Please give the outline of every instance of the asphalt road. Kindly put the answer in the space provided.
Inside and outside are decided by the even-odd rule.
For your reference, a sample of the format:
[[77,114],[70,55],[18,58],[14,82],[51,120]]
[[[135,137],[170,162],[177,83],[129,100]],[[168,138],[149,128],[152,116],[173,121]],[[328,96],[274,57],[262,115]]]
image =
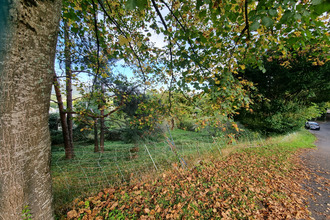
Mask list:
[[308,208],[311,212],[314,219],[319,220],[330,220],[330,122],[321,122],[320,125],[321,129],[318,131],[309,131],[314,134],[317,138],[315,144],[318,148],[304,152],[301,156],[307,169],[309,170],[311,175],[311,179],[306,182],[304,187],[311,193],[311,197],[308,202],[309,202]]

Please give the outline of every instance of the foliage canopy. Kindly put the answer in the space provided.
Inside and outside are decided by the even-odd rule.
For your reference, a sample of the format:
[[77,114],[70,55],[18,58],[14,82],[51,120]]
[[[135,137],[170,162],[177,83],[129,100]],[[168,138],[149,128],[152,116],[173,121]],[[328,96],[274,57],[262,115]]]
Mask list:
[[[245,64],[251,64],[261,71],[257,74],[265,73],[266,69],[264,56],[268,56],[272,52],[275,59],[286,59],[286,65],[295,65],[293,57],[298,53],[309,50],[314,58],[313,62],[319,62],[318,54],[329,55],[329,15],[330,3],[325,0],[296,1],[284,0],[252,1],[244,0],[226,1],[214,0],[179,1],[149,0],[75,0],[64,1],[63,18],[69,25],[70,29],[74,36],[77,71],[86,72],[93,74],[100,78],[106,78],[112,74],[112,69],[107,67],[111,60],[122,60],[135,71],[135,80],[145,89],[165,87],[169,93],[168,98],[170,102],[174,100],[174,90],[185,93],[189,101],[194,103],[204,99],[204,105],[199,114],[210,116],[219,120],[226,118],[232,118],[241,107],[249,110],[252,100],[250,94],[254,87],[250,81],[244,78],[236,77],[238,72],[247,68]],[[169,103],[168,115],[173,116],[175,108]],[[162,41],[160,45],[154,41]]]

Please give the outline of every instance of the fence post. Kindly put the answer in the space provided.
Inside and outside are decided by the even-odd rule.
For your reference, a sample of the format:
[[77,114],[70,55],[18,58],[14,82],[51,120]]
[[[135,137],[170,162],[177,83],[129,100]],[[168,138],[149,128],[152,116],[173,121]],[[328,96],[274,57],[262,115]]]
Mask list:
[[154,166],[155,166],[156,171],[158,171],[158,169],[149,151],[146,145],[144,145],[152,161]]
[[120,168],[116,162],[116,165],[119,170],[122,177],[125,182],[127,182],[125,179],[123,174]]

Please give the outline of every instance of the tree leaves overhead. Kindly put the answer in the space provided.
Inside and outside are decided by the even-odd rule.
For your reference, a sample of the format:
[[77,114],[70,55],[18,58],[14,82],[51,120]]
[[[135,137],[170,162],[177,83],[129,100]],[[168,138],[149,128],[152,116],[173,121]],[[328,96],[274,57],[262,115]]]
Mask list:
[[142,10],[146,8],[148,4],[148,1],[146,0],[127,0],[126,4],[126,8],[129,10],[132,10],[136,8],[137,7]]
[[[150,87],[160,84],[168,87],[170,92],[174,89],[205,94],[216,107],[227,114],[235,113],[235,108],[246,106],[249,101],[249,85],[244,81],[236,79],[232,76],[240,69],[238,63],[253,63],[264,71],[262,56],[271,50],[277,50],[287,57],[292,52],[291,47],[295,51],[304,50],[310,45],[320,45],[324,54],[329,53],[329,16],[326,12],[330,4],[325,0],[314,0],[299,2],[286,0],[280,1],[271,0],[267,1],[219,0],[212,1],[192,0],[171,1],[157,0],[99,0],[95,2],[98,6],[97,11],[98,34],[90,33],[89,37],[84,34],[95,28],[92,17],[93,12],[91,0],[82,0],[78,1],[64,1],[67,8],[63,13],[64,18],[72,20],[72,32],[87,39],[99,37],[100,57],[109,57],[113,59],[121,59],[133,68],[136,74],[136,78],[141,80],[145,86]],[[222,100],[231,100],[236,105],[228,105]],[[83,54],[89,49],[79,50],[79,54]],[[84,25],[80,25],[82,20],[86,21]],[[95,48],[95,42],[89,45]]]

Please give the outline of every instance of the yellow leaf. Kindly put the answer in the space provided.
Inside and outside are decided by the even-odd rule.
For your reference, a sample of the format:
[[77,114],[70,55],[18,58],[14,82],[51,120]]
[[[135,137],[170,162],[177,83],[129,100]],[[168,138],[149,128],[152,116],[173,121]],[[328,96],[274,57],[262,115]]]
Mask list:
[[217,43],[215,46],[216,48],[220,48],[222,44],[221,43]]
[[74,10],[81,11],[83,9],[78,5],[77,4],[74,8]]
[[131,38],[126,38],[125,36],[121,35],[118,37],[118,41],[120,45],[120,46],[127,45],[129,43],[130,39]]
[[246,68],[244,64],[240,65],[239,65],[242,70],[244,70]]
[[105,73],[104,73],[100,75],[104,78],[107,78],[109,76]]
[[119,3],[115,2],[113,2],[110,4],[114,7],[119,6]]
[[235,123],[232,124],[232,125],[238,133],[239,130],[238,125]]

